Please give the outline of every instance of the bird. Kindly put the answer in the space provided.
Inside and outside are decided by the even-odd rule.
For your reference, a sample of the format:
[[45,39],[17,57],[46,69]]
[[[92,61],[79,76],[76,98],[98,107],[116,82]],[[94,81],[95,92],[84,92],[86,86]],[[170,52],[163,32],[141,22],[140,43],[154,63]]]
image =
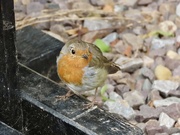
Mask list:
[[59,55],[56,60],[57,66],[57,73],[61,81],[66,84],[66,85],[69,89],[69,90],[66,95],[62,96],[56,96],[57,100],[65,100],[67,99],[74,94],[74,93],[78,95],[83,93],[83,92],[91,90],[95,90],[94,97],[94,98],[91,102],[86,105],[88,109],[88,107],[94,107],[97,94],[97,92],[98,88],[103,86],[107,77],[108,73],[114,73],[121,69],[118,65],[111,61],[106,58],[101,51],[96,45],[82,41],[80,38],[73,38],[66,42],[66,43],[62,48]]

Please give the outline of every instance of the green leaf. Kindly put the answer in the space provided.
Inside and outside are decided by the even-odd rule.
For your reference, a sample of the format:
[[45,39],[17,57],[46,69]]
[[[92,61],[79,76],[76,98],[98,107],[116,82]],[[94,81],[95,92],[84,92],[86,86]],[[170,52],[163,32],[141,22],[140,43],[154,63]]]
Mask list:
[[104,85],[101,89],[100,91],[101,95],[103,101],[108,101],[106,100],[113,101],[115,100],[109,99],[109,98],[105,96],[105,92],[107,91],[107,85]]
[[103,40],[99,39],[96,39],[94,43],[102,52],[109,52],[110,50],[110,46],[106,44]]

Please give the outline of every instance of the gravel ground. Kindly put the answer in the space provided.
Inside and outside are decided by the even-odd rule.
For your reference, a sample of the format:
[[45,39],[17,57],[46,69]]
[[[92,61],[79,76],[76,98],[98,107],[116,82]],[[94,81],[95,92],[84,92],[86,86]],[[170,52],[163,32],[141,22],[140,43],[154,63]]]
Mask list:
[[[99,92],[97,99],[98,104],[109,111],[120,115],[139,127],[148,135],[180,135],[180,50],[180,4],[179,0],[95,0],[15,0],[15,6],[16,28],[20,29],[26,26],[31,25],[56,38],[64,42],[65,42],[70,38],[78,36],[82,38],[84,41],[97,44],[100,42],[106,45],[108,49],[103,50],[104,56],[120,65],[122,70],[114,74],[109,75],[106,82],[107,90]],[[92,100],[93,96],[89,91],[86,95],[89,100]]]

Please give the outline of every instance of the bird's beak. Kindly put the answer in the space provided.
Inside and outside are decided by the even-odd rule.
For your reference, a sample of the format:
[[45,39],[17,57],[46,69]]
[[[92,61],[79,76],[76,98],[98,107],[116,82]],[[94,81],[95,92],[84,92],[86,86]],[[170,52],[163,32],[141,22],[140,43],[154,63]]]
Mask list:
[[87,60],[88,59],[88,55],[87,54],[83,54],[82,57],[83,58]]

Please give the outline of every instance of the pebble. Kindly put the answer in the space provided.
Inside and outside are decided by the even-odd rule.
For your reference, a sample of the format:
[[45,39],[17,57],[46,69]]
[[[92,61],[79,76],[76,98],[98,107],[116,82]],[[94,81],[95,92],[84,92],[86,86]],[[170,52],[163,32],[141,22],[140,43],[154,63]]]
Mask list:
[[171,104],[179,103],[180,105],[180,98],[174,97],[167,97],[169,98],[158,100],[154,100],[153,103],[155,107],[159,107],[173,105]]
[[173,126],[175,122],[175,120],[169,117],[166,113],[162,112],[159,117],[159,120],[160,126],[166,126],[169,130],[169,128],[173,127]]
[[168,14],[175,14],[175,8],[176,8],[174,4],[170,3],[164,3],[166,2],[163,3],[159,5],[159,10],[161,14],[162,12],[163,17],[164,16]]
[[138,107],[142,105],[145,104],[145,100],[144,97],[141,92],[140,92],[136,90],[132,90],[134,91],[127,92],[123,94],[124,101],[125,100],[128,102],[131,107],[136,108],[140,108]]
[[153,0],[139,0],[138,3],[138,5],[145,5],[149,4],[153,2]]
[[118,13],[122,13],[124,11],[128,9],[128,7],[127,6],[118,4],[119,5],[115,4],[117,5],[114,5],[114,12]]
[[118,38],[118,34],[115,32],[108,34],[107,36],[102,39],[106,44],[111,45],[109,44]]
[[122,96],[124,93],[129,92],[130,89],[127,85],[123,84],[118,84],[120,85],[116,85],[115,90],[118,94]]
[[99,1],[95,0],[90,0],[90,3],[95,6],[102,6],[106,4],[104,0],[97,0]]
[[149,93],[148,98],[148,100],[151,101],[157,100],[161,100],[163,98],[160,96],[160,92],[157,90],[153,90]]
[[171,34],[174,34],[177,29],[177,27],[172,21],[166,20],[168,21],[161,22],[159,25],[159,29],[162,31],[167,33],[167,32]]
[[153,71],[146,67],[142,67],[144,68],[141,68],[141,74],[145,77],[151,80],[152,81],[153,81],[155,77]]
[[115,26],[117,27],[121,25],[120,22],[115,22],[117,21],[111,22],[107,20],[85,20],[83,26],[84,27],[88,28],[89,31],[98,30],[104,29],[111,28]]
[[146,123],[145,132],[146,130],[147,135],[154,135],[158,133],[162,133],[163,131],[163,130],[158,121],[153,119],[151,120],[150,120],[147,122]]
[[163,108],[162,107],[154,108],[147,105],[143,105],[141,106],[140,106],[139,110],[136,111],[135,121],[136,120],[138,122],[144,122],[150,119],[156,119],[160,116],[159,115],[163,110]]
[[147,95],[150,93],[152,86],[151,81],[150,83],[149,79],[145,79],[142,87],[142,92],[146,92],[146,96]]
[[143,63],[143,60],[140,58],[136,58],[132,60],[128,61],[125,63],[124,62],[123,58],[120,57],[117,61],[116,59],[116,63],[121,65],[121,70],[125,72],[130,72],[131,73],[142,67]]
[[174,69],[180,65],[180,60],[176,59],[171,59],[167,57],[165,57],[165,61],[164,62],[166,67],[173,71]]
[[119,99],[121,100],[116,100],[115,102],[111,101],[106,101],[104,104],[104,106],[108,108],[109,112],[118,114],[129,120],[133,118],[135,116],[135,112],[130,106],[127,102],[128,101],[123,100]]
[[167,80],[171,78],[172,77],[172,73],[171,72],[167,67],[160,65],[159,65],[155,68],[155,72],[154,70],[156,78],[159,80]]
[[124,5],[132,7],[136,5],[134,4],[136,4],[138,0],[121,0],[121,4]]
[[180,89],[176,90],[169,91],[168,95],[171,96],[179,97],[180,99]]
[[177,123],[176,121],[175,127],[180,128],[180,118],[178,118]]
[[38,12],[42,12],[40,11],[44,9],[44,5],[39,2],[32,2],[28,4],[27,7],[27,14],[37,13]]
[[154,60],[153,59],[149,57],[144,55],[142,59],[143,59],[143,67],[147,67],[147,68],[151,66],[154,62]]
[[171,46],[175,44],[175,39],[174,38],[162,39],[157,38],[153,38],[151,44],[152,44],[151,48],[152,50],[155,49],[155,50],[166,46],[168,45]]
[[133,48],[133,50],[140,49],[143,47],[143,38],[139,36],[134,35],[136,34],[129,33],[125,33],[127,34],[123,34],[122,39],[127,42],[127,44],[131,45]]
[[144,27],[138,26],[134,28],[133,31],[134,33],[138,35],[142,35],[145,34],[145,30],[142,28]]
[[173,76],[180,76],[180,64],[178,67],[173,70]]
[[180,118],[180,103],[174,103],[176,104],[172,104],[164,108],[163,112],[167,114],[168,116],[172,118],[176,121]]
[[178,82],[174,82],[169,80],[155,80],[153,83],[153,84],[152,88],[158,90],[166,95],[171,91],[176,90],[177,90],[178,86],[179,88],[179,83]]
[[180,17],[180,2],[176,7],[176,15]]
[[167,56],[171,59],[180,59],[180,55],[177,55],[179,54],[171,50],[170,49],[167,53]]

